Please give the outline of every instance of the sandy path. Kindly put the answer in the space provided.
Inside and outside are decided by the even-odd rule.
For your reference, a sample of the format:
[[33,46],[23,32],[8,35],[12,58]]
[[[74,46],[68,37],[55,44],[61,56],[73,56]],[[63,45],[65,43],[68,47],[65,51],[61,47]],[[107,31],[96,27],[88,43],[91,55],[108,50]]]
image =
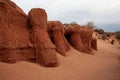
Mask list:
[[32,63],[26,62],[19,62],[15,64],[12,64],[0,63],[0,80],[120,80],[120,61],[118,60],[118,56],[120,56],[120,49],[118,49],[114,46],[108,43],[99,40],[98,43],[98,51],[94,51],[95,55],[90,55],[82,53],[79,52],[72,48],[71,49],[68,53],[67,51],[67,57],[64,57],[58,54],[58,58],[60,62],[60,66],[59,66],[55,68],[45,68],[40,66],[40,65]]

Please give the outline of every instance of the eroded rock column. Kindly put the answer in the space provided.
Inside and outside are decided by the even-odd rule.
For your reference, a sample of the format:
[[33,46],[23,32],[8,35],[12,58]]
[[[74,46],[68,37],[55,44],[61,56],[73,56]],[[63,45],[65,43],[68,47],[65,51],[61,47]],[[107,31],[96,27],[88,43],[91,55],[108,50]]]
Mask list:
[[80,27],[81,26],[77,25],[75,26],[71,26],[65,27],[65,34],[67,39],[74,48],[81,52],[83,52],[87,53],[92,54],[92,48],[91,44],[92,36],[93,31],[89,29]]
[[53,42],[56,46],[56,51],[64,56],[66,55],[65,52],[66,54],[66,50],[67,52],[70,48],[68,43],[64,36],[64,28],[61,22],[59,21],[49,21],[48,24],[48,32],[52,35],[49,37],[52,37],[53,41]]
[[29,16],[30,24],[32,27],[32,37],[34,46],[36,50],[35,49],[36,53],[36,62],[39,63],[40,63],[44,66],[51,66],[49,67],[57,66],[58,63],[57,58],[56,52],[55,50],[55,46],[51,41],[48,35],[47,30],[47,15],[44,9],[39,8],[35,8],[33,9],[29,12]]
[[91,44],[93,49],[96,50],[97,50],[97,39],[94,37],[92,37],[92,39]]

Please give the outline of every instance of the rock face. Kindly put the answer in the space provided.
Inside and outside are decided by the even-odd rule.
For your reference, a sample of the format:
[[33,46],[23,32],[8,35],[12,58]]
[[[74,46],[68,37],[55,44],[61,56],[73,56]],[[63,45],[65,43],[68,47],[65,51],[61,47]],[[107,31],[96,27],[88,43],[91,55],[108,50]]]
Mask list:
[[91,44],[93,49],[96,50],[97,50],[97,39],[94,37],[92,37],[92,39]]
[[65,28],[65,33],[66,37],[72,46],[76,49],[81,52],[91,53],[92,49],[91,45],[92,35],[93,31],[89,29],[83,28],[77,25],[75,26],[70,26]]
[[[15,61],[19,60],[23,59],[21,60],[27,59],[27,56],[33,56],[33,52],[32,54],[30,47],[31,49],[32,46],[30,42],[30,35],[28,25],[28,21],[27,16],[19,7],[9,0],[0,0],[0,56],[2,56],[0,60],[2,61],[9,62],[17,62]],[[26,54],[26,59],[24,56],[23,58],[23,52],[25,56]],[[26,52],[25,50],[26,48]]]
[[5,62],[12,63],[23,60],[30,61],[34,62],[39,63],[44,66],[51,67],[57,66],[58,64],[57,56],[56,53],[58,52],[64,56],[67,54],[65,52],[69,50],[70,49],[69,44],[69,43],[76,49],[81,52],[90,53],[92,52],[92,48],[96,50],[97,50],[97,39],[91,37],[93,32],[91,29],[87,28],[83,28],[78,25],[73,26],[63,27],[62,23],[59,21],[47,21],[47,15],[44,9],[39,8],[35,8],[30,11],[28,16],[14,3],[9,0],[0,0],[0,61]]
[[50,37],[55,45],[56,45],[56,51],[64,56],[67,55],[64,53],[70,49],[70,48],[68,43],[65,37],[64,36],[64,28],[61,22],[59,21],[49,21],[48,24],[48,32],[50,35]]
[[91,51],[92,53],[92,48],[91,44],[92,38],[93,30],[92,30],[88,28],[81,28],[80,32],[80,36],[82,40],[84,47],[85,45],[86,53],[91,53],[92,55]]
[[47,30],[47,15],[44,9],[36,8],[32,9],[29,13],[29,16],[30,24],[32,27],[32,37],[34,46],[36,50],[36,54],[35,55],[37,64],[38,63],[40,63],[44,66],[57,66],[57,58],[55,48],[55,46],[51,41],[48,35]]

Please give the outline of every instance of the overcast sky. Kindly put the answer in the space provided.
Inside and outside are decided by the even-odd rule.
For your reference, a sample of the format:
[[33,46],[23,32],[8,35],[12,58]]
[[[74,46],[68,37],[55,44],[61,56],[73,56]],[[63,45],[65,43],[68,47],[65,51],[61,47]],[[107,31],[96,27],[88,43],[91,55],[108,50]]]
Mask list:
[[93,21],[97,27],[103,28],[106,31],[113,31],[120,30],[120,0],[11,0],[13,1],[17,4],[27,13],[28,13],[30,9],[35,7],[40,8],[44,8],[46,11],[48,15],[48,20],[59,20],[63,22],[64,23],[76,22],[83,25],[84,24],[85,24],[90,21]]

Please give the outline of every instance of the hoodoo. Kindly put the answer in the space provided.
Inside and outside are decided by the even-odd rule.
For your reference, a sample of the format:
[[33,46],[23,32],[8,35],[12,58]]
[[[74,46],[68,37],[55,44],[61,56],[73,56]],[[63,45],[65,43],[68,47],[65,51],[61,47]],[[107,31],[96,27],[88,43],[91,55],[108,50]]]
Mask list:
[[44,9],[39,8],[35,8],[30,11],[28,17],[29,15],[30,24],[32,27],[32,36],[33,42],[35,49],[36,53],[35,54],[36,58],[36,62],[40,63],[44,66],[56,66],[57,64],[57,57],[55,49],[55,46],[51,41],[47,32],[47,15]]
[[93,49],[96,50],[97,50],[97,39],[94,37],[92,37],[92,39],[91,44]]
[[75,26],[71,26],[65,27],[65,35],[67,39],[74,48],[81,52],[90,53],[91,53],[92,49],[91,42],[92,38],[92,34],[94,32],[90,29],[86,28],[84,28],[78,25],[73,25]]
[[64,56],[67,55],[64,53],[70,49],[70,48],[68,43],[64,35],[64,28],[61,22],[59,21],[49,21],[48,24],[48,32],[50,36],[51,39],[56,46],[56,51]]

